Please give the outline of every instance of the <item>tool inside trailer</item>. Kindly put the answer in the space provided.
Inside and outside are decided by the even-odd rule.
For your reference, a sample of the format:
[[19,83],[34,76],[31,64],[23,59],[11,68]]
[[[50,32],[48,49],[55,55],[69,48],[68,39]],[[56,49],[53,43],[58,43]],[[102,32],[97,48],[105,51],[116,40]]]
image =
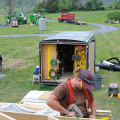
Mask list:
[[43,78],[46,80],[55,80],[64,81],[71,77],[73,77],[77,75],[75,74],[74,71],[76,68],[76,67],[80,67],[84,69],[86,69],[86,46],[84,45],[75,45],[57,44],[55,45],[52,44],[48,45],[43,45],[42,48],[43,53],[42,54],[42,68],[43,66],[42,72]]
[[73,72],[73,65],[72,56],[74,53],[74,46],[72,45],[62,45],[58,44],[57,47],[57,61],[59,61],[59,69],[57,71],[57,78],[59,79],[61,76],[62,75],[66,73],[67,72]]

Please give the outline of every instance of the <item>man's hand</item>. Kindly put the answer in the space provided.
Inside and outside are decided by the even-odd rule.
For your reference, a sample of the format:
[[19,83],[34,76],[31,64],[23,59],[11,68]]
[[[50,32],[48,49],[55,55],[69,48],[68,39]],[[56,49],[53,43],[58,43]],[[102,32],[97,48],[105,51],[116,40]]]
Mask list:
[[68,115],[72,115],[77,117],[77,114],[74,112],[69,112]]

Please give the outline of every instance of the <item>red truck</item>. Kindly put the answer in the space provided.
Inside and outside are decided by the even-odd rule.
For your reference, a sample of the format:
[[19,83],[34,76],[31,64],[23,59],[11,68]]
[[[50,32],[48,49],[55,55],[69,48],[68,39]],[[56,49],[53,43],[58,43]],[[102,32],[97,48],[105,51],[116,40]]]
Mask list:
[[75,14],[70,14],[67,12],[65,13],[61,12],[61,16],[59,18],[58,16],[58,21],[61,22],[67,23],[68,22],[72,22],[70,21],[75,20]]

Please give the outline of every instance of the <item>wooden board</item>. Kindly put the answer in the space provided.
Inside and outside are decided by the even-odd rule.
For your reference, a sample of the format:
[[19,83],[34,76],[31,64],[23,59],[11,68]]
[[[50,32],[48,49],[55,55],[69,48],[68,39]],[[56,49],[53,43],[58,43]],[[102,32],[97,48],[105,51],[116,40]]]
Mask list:
[[[40,111],[46,109],[50,109],[50,107],[46,105],[47,106],[43,105],[45,106],[39,105],[30,105],[20,104],[16,103],[16,105],[17,105],[24,108],[36,111]],[[111,111],[109,110],[96,110],[96,116],[112,116]],[[11,103],[0,103],[0,106],[4,106],[9,104]],[[88,113],[91,114],[91,110],[89,109]]]
[[94,67],[95,61],[95,54],[93,53],[95,53],[94,49],[96,49],[94,47],[95,43],[93,41],[89,46],[89,62],[88,60],[89,64],[89,69],[93,74],[94,72],[94,68],[95,66]]
[[48,98],[52,92],[53,91],[46,91],[38,97],[41,99],[48,99]]
[[[3,111],[0,110],[0,112],[1,112],[17,120],[49,120],[50,119],[49,116],[46,115],[42,115],[30,113],[25,113],[17,112]],[[72,117],[58,116],[53,116],[56,118],[60,120],[79,120],[76,118]],[[80,118],[80,120],[101,120],[99,119],[94,119],[84,118]]]
[[15,120],[15,119],[7,115],[0,112],[0,120]]
[[52,116],[48,116],[48,120],[60,120]]
[[46,101],[51,93],[53,92],[51,91],[42,91],[32,90],[28,92],[20,102],[21,103],[28,102],[31,103],[29,102],[34,103],[46,103]]
[[48,78],[48,45],[42,45],[42,79]]

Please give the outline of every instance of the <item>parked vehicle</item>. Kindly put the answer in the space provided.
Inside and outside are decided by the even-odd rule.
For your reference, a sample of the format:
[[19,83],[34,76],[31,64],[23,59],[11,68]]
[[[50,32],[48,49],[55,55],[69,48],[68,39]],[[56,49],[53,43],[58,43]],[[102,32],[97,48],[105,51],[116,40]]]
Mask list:
[[75,67],[81,67],[81,68],[90,70],[93,74],[94,73],[95,61],[95,42],[94,33],[89,31],[64,31],[62,32],[57,34],[53,36],[46,38],[45,39],[40,41],[39,46],[39,73],[40,83],[44,85],[52,85],[50,86],[61,84],[59,83],[64,82],[67,80],[71,77],[76,76],[76,73],[73,71],[77,68]]
[[11,18],[10,25],[12,27],[18,27],[18,21],[16,17],[12,17],[14,18]]
[[2,54],[0,52],[0,73],[2,70]]
[[27,19],[24,14],[25,13],[16,13],[16,15],[14,16],[16,16],[18,20],[18,24],[20,25],[21,24],[27,24]]
[[[16,17],[17,20],[18,20],[18,25],[20,25],[20,24],[27,24],[27,18],[25,16],[24,13],[17,13],[17,12],[14,12],[13,17]],[[11,20],[10,20],[10,15],[9,15],[6,17],[6,21],[7,23],[10,23]],[[12,18],[11,18],[12,19]]]
[[39,19],[41,18],[41,14],[34,14],[30,16],[30,20],[32,24],[34,24],[38,25],[39,23]]
[[61,12],[61,16],[59,18],[58,16],[58,21],[61,22],[67,23],[68,22],[72,22],[70,21],[75,20],[75,14],[71,14],[67,12],[63,13],[65,12]]

